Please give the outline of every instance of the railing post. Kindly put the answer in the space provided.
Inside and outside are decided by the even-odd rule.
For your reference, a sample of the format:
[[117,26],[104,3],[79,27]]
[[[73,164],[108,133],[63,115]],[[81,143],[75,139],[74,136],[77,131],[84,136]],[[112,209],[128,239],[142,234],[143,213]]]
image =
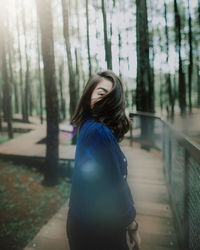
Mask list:
[[162,147],[161,145],[162,154],[163,162],[165,160],[164,149],[165,151],[164,145],[165,147],[164,143],[165,139],[165,126],[163,122],[162,125],[162,131],[161,135],[162,139],[161,137],[162,141]]
[[169,142],[168,147],[169,145],[168,150],[168,163],[169,161],[168,171],[169,177],[168,175],[169,179],[168,177],[170,187],[171,185],[171,177],[172,173],[171,175],[172,169],[172,151],[171,142],[171,138],[170,133],[168,133],[169,137],[167,138],[169,138]]
[[183,234],[184,244],[184,250],[188,250],[190,249],[189,242],[189,236],[190,238],[189,231],[189,171],[188,156],[188,152],[185,148],[184,151],[184,227],[183,225],[184,230]]
[[130,145],[132,148],[133,138],[133,116],[130,116]]

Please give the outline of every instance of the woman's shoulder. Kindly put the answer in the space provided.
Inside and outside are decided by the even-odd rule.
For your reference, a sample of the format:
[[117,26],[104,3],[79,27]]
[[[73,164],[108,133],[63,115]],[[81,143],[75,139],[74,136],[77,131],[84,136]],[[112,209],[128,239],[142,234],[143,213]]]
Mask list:
[[86,120],[82,127],[81,131],[84,136],[88,137],[92,136],[95,137],[99,137],[108,141],[112,140],[116,141],[115,135],[113,133],[106,125],[100,122],[97,122],[94,118],[90,118]]

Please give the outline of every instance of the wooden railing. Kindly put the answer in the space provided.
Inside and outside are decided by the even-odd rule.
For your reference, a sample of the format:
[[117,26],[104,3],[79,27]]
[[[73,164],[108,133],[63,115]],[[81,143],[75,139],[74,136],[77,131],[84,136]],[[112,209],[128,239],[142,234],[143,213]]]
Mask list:
[[163,159],[164,170],[170,197],[170,201],[175,220],[175,226],[177,230],[180,249],[189,250],[195,250],[200,249],[200,146],[194,142],[188,137],[176,129],[164,118],[155,114],[140,112],[130,112],[129,115],[132,124],[130,132],[130,143],[135,141],[141,143],[141,147],[149,150],[153,147],[161,151]]

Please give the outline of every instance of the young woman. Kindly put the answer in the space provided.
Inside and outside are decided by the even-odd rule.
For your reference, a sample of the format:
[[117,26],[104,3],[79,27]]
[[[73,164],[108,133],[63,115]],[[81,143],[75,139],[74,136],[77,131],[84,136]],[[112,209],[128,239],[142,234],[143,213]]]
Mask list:
[[138,224],[136,220],[136,211],[130,190],[126,180],[127,176],[127,161],[125,156],[120,148],[119,143],[123,138],[124,134],[129,130],[129,121],[125,113],[125,96],[122,81],[110,70],[95,74],[87,83],[75,112],[72,118],[72,122],[77,128],[78,135],[77,140],[75,158],[75,165],[73,174],[66,228],[70,249],[71,250],[128,250],[127,239],[127,235],[129,235],[130,242],[134,243],[134,249],[140,249],[140,243],[141,241],[138,230]]

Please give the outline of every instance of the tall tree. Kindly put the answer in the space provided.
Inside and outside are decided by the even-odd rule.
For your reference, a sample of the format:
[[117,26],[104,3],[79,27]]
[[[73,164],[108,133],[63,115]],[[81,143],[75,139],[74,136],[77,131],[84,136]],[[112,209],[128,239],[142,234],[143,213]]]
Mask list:
[[[197,104],[199,108],[200,106],[200,60],[199,51],[200,53],[199,49],[200,51],[199,44],[199,40],[195,39],[197,40],[194,39],[195,43],[196,50],[197,50],[196,60],[196,64],[197,80]],[[198,22],[200,28],[200,0],[198,0]]]
[[121,71],[121,60],[122,60],[121,56],[121,52],[122,42],[121,35],[119,27],[118,28],[118,49],[119,53],[118,51],[118,57],[119,71],[119,76],[121,77],[122,76]]
[[30,64],[28,55],[27,50],[28,52],[27,36],[26,23],[25,14],[24,5],[22,5],[22,21],[24,34],[25,44],[25,53],[26,65],[25,82],[24,101],[25,99],[24,113],[24,120],[25,122],[29,122],[29,111],[30,101],[29,103],[30,97]]
[[[11,90],[9,81],[8,76],[7,62],[6,53],[6,34],[5,29],[6,31],[5,22],[5,15],[6,13],[2,11],[2,13],[0,16],[0,49],[1,69],[3,81],[3,94],[4,110],[5,112],[4,117],[7,123],[7,127],[9,139],[13,137],[12,120],[11,98]],[[5,9],[1,1],[0,5],[0,9],[5,11]]]
[[66,113],[65,100],[63,96],[63,69],[64,65],[63,60],[59,66],[58,71],[59,69],[59,82],[60,98],[60,107],[61,119],[58,120],[64,120],[66,117]]
[[20,69],[19,73],[20,77],[20,86],[21,104],[22,120],[25,121],[25,112],[24,95],[24,86],[23,75],[22,58],[21,48],[20,37],[20,31],[19,18],[16,12],[16,18],[17,34],[18,47],[19,61],[19,65]]
[[75,53],[76,65],[75,74],[76,72],[75,76],[76,86],[77,86],[76,90],[77,100],[79,100],[80,96],[79,97],[80,87],[80,78],[81,80],[80,75],[80,69],[79,64],[80,66],[79,60],[79,56],[77,56],[81,54],[78,54],[78,50],[79,49],[75,48]]
[[[0,131],[2,131],[2,105],[3,103],[2,98],[3,100],[2,95],[2,91],[3,93],[2,89],[2,85],[0,84]],[[0,78],[0,82],[1,84],[1,76]]]
[[198,0],[198,14],[199,26],[200,24],[200,0]]
[[190,114],[192,111],[192,101],[191,97],[192,87],[192,80],[193,64],[193,44],[192,26],[192,22],[190,10],[190,1],[188,0],[188,17],[189,33],[188,37],[189,49],[189,57],[188,74],[188,90],[189,108]]
[[[78,79],[78,86],[77,84],[78,89],[77,93],[79,93],[80,87],[80,80],[85,83],[85,73],[82,67],[83,63],[82,52],[82,38],[80,32],[80,24],[79,9],[79,5],[80,1],[78,0],[76,0],[76,6],[75,10],[76,10],[77,28],[77,38],[79,42],[80,46],[81,47],[77,48],[77,54],[80,61],[78,65],[78,69],[79,73],[78,77],[77,81]],[[79,97],[79,94],[78,95]]]
[[59,141],[58,138],[59,131],[58,120],[59,116],[58,111],[58,97],[56,83],[54,48],[53,29],[53,25],[51,5],[51,0],[36,0],[36,5],[40,23],[41,35],[42,52],[44,65],[44,72],[45,88],[46,106],[47,128],[46,151],[45,175],[44,184],[48,185],[52,185],[57,184],[58,170],[57,172],[58,164]]
[[7,21],[8,33],[7,31],[8,36],[8,40],[7,45],[8,54],[9,72],[9,81],[12,86],[12,88],[14,92],[14,109],[13,109],[15,113],[19,113],[19,106],[18,91],[18,87],[17,82],[14,76],[14,72],[13,68],[16,67],[15,62],[15,52],[13,47],[14,43],[14,39],[13,34],[11,34],[10,24],[8,16],[7,17]]
[[197,56],[196,68],[197,76],[197,105],[200,109],[200,72],[199,74],[200,70],[199,61],[200,61],[200,57],[198,54]]
[[77,94],[77,88],[76,84],[74,71],[72,59],[71,50],[70,40],[69,29],[69,0],[67,3],[66,0],[62,0],[62,5],[63,23],[63,31],[65,42],[66,49],[68,62],[69,83],[69,87],[70,107],[70,121],[74,112],[78,101]]
[[137,110],[140,111],[145,111],[154,112],[154,95],[152,92],[152,82],[149,55],[149,40],[147,12],[146,0],[137,0],[136,3],[136,37],[137,41],[136,45],[137,53],[137,79],[136,98],[136,102]]
[[150,102],[152,106],[152,111],[150,112],[154,112],[154,107],[153,100],[151,100],[151,94],[153,94],[153,99],[154,97],[154,74],[155,76],[154,67],[155,52],[154,43],[154,39],[155,33],[154,35],[153,18],[153,8],[152,3],[153,2],[149,1],[150,19],[150,24],[152,28],[150,32],[149,33],[149,41],[150,57],[150,63],[151,77],[151,81],[149,90],[150,90],[149,94],[150,98]]
[[38,89],[39,97],[40,115],[40,121],[42,125],[43,122],[43,92],[42,79],[41,74],[40,57],[40,50],[39,33],[39,23],[37,20],[37,51],[38,59],[37,57],[38,61],[38,73],[39,87]]
[[[154,96],[152,76],[149,57],[149,37],[148,26],[147,9],[146,0],[136,0],[136,38],[137,60],[137,76],[136,99],[136,107],[137,111],[154,112]],[[151,122],[144,117],[141,120],[141,136],[145,138],[151,135],[153,130],[153,121]],[[142,145],[142,149],[146,147]]]
[[174,0],[174,8],[175,20],[175,24],[176,50],[178,51],[179,63],[179,100],[179,104],[181,112],[181,116],[184,116],[186,113],[186,91],[185,76],[183,68],[181,52],[182,45],[181,43],[182,39],[181,34],[181,19],[178,8],[177,0]]
[[112,70],[112,59],[111,40],[108,39],[107,26],[107,18],[105,9],[105,5],[104,0],[101,0],[101,6],[103,18],[104,35],[104,39],[105,53],[105,57],[107,64],[107,68]]
[[172,91],[171,82],[171,76],[169,70],[169,36],[168,25],[167,10],[167,6],[165,0],[164,1],[164,8],[165,26],[165,31],[166,41],[165,45],[166,51],[166,65],[168,69],[168,71],[165,75],[165,79],[166,83],[168,96],[169,104],[171,107],[170,115],[173,120],[174,116],[174,107],[175,101],[174,96]]
[[92,71],[91,63],[90,48],[90,39],[89,24],[89,20],[88,5],[88,0],[86,0],[86,18],[87,34],[87,47],[88,57],[89,73],[89,78],[91,77]]

